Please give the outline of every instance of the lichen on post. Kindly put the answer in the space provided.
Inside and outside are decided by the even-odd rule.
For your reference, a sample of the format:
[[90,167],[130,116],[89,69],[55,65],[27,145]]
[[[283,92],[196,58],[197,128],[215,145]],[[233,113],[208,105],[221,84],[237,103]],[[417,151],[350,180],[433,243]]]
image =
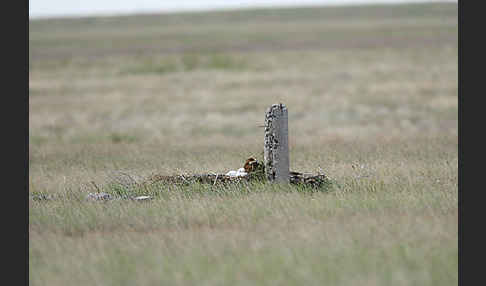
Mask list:
[[274,104],[268,108],[265,114],[265,126],[264,149],[264,156],[265,174],[268,181],[284,183],[289,183],[289,160],[288,137],[288,114],[286,106],[281,103],[279,104]]

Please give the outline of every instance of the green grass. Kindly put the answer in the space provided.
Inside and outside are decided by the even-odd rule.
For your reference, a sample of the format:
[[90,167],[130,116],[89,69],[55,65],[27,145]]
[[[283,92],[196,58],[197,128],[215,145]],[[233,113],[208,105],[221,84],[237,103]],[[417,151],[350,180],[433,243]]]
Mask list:
[[[422,4],[249,10],[112,17],[35,20],[29,22],[29,203],[29,284],[34,285],[419,285],[456,285],[458,281],[458,91],[457,4]],[[248,185],[216,186],[202,184],[133,186],[154,174],[168,175],[228,172],[241,167],[248,156],[262,159],[264,112],[272,103],[284,102],[289,110],[290,170],[311,173],[325,172],[333,183],[318,191],[298,186],[275,185],[256,182]],[[102,202],[85,201],[87,194],[99,190],[113,195],[118,199]],[[152,195],[153,200],[141,202],[117,198],[138,195]]]

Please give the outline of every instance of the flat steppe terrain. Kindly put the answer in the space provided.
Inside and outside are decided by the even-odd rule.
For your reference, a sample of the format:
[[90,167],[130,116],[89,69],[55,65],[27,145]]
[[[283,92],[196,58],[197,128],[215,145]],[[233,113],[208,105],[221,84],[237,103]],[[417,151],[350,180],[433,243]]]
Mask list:
[[[458,30],[457,3],[422,4],[242,10],[216,12],[29,20],[29,195],[50,195],[52,200],[29,200],[29,284],[34,285],[458,285]],[[334,181],[331,187],[318,191],[291,186],[276,186],[264,183],[226,188],[194,184],[184,187],[159,185],[134,191],[154,196],[153,200],[144,203],[127,200],[85,202],[86,195],[99,189],[114,194],[134,192],[120,181],[143,179],[153,174],[224,173],[241,167],[247,157],[262,158],[264,112],[272,103],[284,102],[289,110],[289,141],[291,170],[326,174]]]

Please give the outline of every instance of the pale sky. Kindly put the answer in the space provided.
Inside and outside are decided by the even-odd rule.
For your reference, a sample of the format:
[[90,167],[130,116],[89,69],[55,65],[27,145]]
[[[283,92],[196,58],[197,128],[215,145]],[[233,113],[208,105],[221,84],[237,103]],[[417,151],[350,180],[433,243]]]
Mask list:
[[149,13],[179,11],[227,9],[250,7],[287,6],[310,5],[337,5],[352,4],[375,3],[394,3],[417,2],[453,2],[457,3],[457,0],[445,1],[409,0],[305,0],[300,1],[292,0],[261,0],[257,1],[247,0],[234,1],[224,0],[183,0],[175,1],[153,0],[52,0],[29,0],[29,18],[61,17],[72,16],[107,15],[138,13]]

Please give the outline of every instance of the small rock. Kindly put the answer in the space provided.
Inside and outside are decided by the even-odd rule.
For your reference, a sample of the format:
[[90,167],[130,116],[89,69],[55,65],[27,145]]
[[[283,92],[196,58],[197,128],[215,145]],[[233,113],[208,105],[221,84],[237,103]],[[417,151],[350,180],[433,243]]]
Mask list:
[[237,175],[235,176],[239,177],[243,177],[247,175],[247,171],[246,173],[244,168],[239,168],[237,171]]
[[109,200],[113,198],[110,194],[102,192],[100,193],[89,193],[86,198],[88,200]]
[[247,175],[247,173],[246,173],[244,168],[240,168],[236,171],[232,170],[227,173],[226,172],[226,176],[235,177],[242,177]]
[[32,200],[36,201],[51,200],[52,198],[52,196],[45,194],[33,194],[35,195],[31,195]]
[[235,177],[236,177],[237,173],[237,171],[232,170],[230,171],[227,173],[226,172],[226,176]]
[[154,197],[148,196],[136,196],[138,197],[134,197],[133,200],[139,201],[143,201],[150,200]]

